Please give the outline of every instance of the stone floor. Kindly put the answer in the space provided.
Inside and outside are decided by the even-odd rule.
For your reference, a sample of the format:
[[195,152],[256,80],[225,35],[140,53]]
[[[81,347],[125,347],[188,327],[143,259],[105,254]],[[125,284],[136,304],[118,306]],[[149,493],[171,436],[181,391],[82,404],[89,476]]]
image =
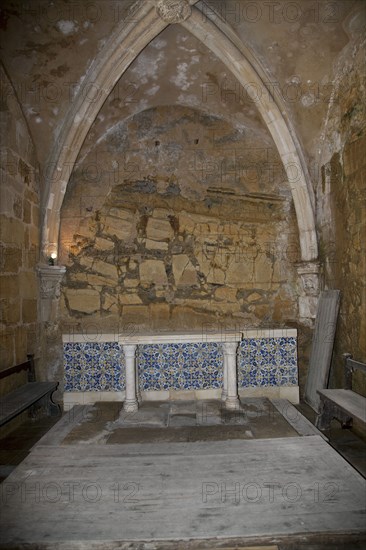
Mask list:
[[[193,402],[145,402],[136,414],[125,414],[120,403],[100,403],[96,406],[76,407],[60,420],[56,418],[44,418],[27,423],[0,441],[0,472],[3,479],[14,469],[15,465],[26,458],[31,447],[41,438],[38,445],[34,447],[29,464],[25,461],[23,471],[30,471],[46,459],[42,471],[48,472],[52,466],[51,455],[56,457],[74,455],[83,461],[84,450],[96,455],[103,449],[133,449],[133,456],[141,456],[141,451],[135,453],[136,449],[145,449],[142,454],[150,453],[154,456],[161,451],[172,453],[167,465],[176,459],[176,455],[191,449],[200,454],[205,447],[216,443],[215,452],[220,454],[225,447],[225,441],[232,450],[238,446],[263,441],[264,446],[279,439],[278,444],[282,447],[287,440],[290,445],[302,436],[279,410],[268,399],[243,400],[240,410],[229,412],[223,409],[219,401]],[[98,542],[88,541],[87,548],[156,550],[205,548],[238,549],[252,547],[285,550],[312,550],[346,548],[350,550],[360,550],[366,547],[366,533],[353,533],[351,528],[348,533],[334,533],[330,534],[317,532],[282,536],[263,536],[247,539],[241,537],[234,539],[181,540],[154,542]],[[329,433],[330,444],[361,472],[366,473],[366,443],[357,437],[349,430],[341,430],[335,422]],[[35,546],[24,545],[20,540],[16,545],[1,546],[5,548],[54,548],[59,549],[84,548],[84,545],[53,541],[51,545],[41,541]],[[329,461],[336,460],[336,454],[319,436],[308,438],[305,451],[315,443],[330,453]],[[301,405],[301,412],[311,418],[313,413]],[[279,446],[274,443],[273,450]]]
[[[252,398],[244,400],[240,409],[228,412],[219,400],[163,402],[144,402],[136,413],[126,413],[122,408],[120,403],[99,403],[92,407],[76,408],[70,413],[70,421],[75,425],[64,438],[63,444],[70,444],[77,441],[112,444],[187,441],[216,441],[234,439],[268,438],[290,436],[298,436],[296,432],[269,400]],[[79,418],[72,418],[79,410],[81,414]]]

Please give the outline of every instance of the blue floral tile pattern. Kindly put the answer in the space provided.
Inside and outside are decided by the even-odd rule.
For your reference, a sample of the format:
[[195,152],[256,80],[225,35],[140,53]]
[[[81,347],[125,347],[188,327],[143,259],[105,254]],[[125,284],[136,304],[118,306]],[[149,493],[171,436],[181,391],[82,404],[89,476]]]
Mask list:
[[125,389],[125,361],[122,347],[116,342],[106,342],[72,343],[64,343],[64,369],[65,391],[120,391]]
[[244,339],[241,343],[238,352],[238,388],[249,387],[290,386],[298,385],[297,352],[297,339],[294,337],[274,337],[272,338],[252,338]]
[[[219,389],[223,384],[223,350],[221,343],[176,343],[174,344],[149,344],[138,346],[137,356],[139,383],[140,390],[144,391],[173,389],[184,390]],[[64,363],[65,391],[121,391],[125,389],[125,360],[122,346],[117,342],[99,342],[79,343],[64,343]],[[242,340],[238,349],[238,388],[251,387],[290,386],[298,385],[297,354],[297,340],[293,337],[274,337],[270,338],[250,338]]]
[[138,357],[139,385],[141,391],[176,389],[174,390],[196,390],[216,388],[222,388],[223,370],[223,355],[222,346],[217,343],[184,343],[182,344],[153,344],[139,346]]

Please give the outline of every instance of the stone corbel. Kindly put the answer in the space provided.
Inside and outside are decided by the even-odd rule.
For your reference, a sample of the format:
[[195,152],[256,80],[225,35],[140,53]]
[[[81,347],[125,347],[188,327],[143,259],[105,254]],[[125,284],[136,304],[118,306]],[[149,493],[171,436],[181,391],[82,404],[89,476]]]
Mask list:
[[179,23],[186,20],[191,14],[191,8],[190,3],[186,0],[156,0],[155,4],[157,13],[165,22],[170,24]]
[[297,270],[301,283],[300,287],[299,306],[299,315],[302,322],[307,322],[312,324],[316,316],[317,307],[320,290],[320,282],[319,278],[320,270],[320,266],[318,262],[306,262],[297,265]]
[[63,277],[66,271],[66,266],[52,266],[43,264],[39,264],[36,269],[40,282],[41,313],[41,321],[46,322],[53,322],[57,321],[58,305],[58,301],[60,297],[60,285]]

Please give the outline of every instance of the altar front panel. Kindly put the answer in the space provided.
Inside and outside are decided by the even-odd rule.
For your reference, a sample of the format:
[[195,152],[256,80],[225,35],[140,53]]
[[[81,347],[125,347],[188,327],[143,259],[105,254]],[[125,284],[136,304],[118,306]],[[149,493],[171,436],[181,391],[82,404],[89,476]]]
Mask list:
[[221,343],[193,343],[157,344],[143,345],[139,346],[137,358],[139,387],[140,391],[181,390],[199,390],[218,389],[222,388],[223,376],[223,353]]
[[125,389],[125,360],[122,346],[117,341],[101,342],[96,341],[86,342],[78,341],[80,342],[70,342],[64,343],[64,392],[76,391],[80,392],[101,391],[121,391]]
[[297,349],[297,338],[293,336],[281,336],[279,337],[255,338],[245,338],[241,341],[238,352],[238,388],[255,387],[298,386]]
[[[161,335],[139,335],[136,351],[136,366],[138,387],[144,399],[172,399],[180,393],[184,396],[185,392],[191,398],[194,391],[199,398],[219,397],[223,384],[224,357],[222,335],[212,335],[186,335],[173,334]],[[64,402],[75,403],[89,403],[101,400],[124,400],[125,382],[125,360],[123,348],[124,341],[116,335],[87,335],[73,334],[64,336]],[[272,395],[278,397],[287,397],[295,403],[298,398],[297,346],[296,329],[271,330],[259,330],[245,331],[238,337],[237,363],[238,379],[238,388],[240,395]]]

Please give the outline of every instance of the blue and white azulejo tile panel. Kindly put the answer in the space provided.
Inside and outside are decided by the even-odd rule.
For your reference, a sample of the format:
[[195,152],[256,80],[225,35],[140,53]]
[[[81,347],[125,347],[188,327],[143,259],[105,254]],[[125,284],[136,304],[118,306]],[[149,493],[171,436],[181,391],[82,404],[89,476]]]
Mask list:
[[[223,388],[223,351],[221,343],[202,343],[140,344],[137,349],[137,358],[139,385],[141,391],[166,390],[198,390]],[[116,341],[108,342],[64,342],[64,371],[66,392],[109,391],[121,391],[125,389],[125,359],[122,345]],[[240,342],[238,349],[238,388],[253,387],[298,386],[297,355],[297,337],[282,337],[264,337],[246,338]]]
[[272,337],[270,338],[248,338],[243,340],[240,345],[238,353],[238,388],[250,387],[298,386],[297,353],[297,339],[294,337]]
[[64,344],[64,367],[65,391],[120,391],[125,389],[125,360],[122,346],[117,342],[90,342],[86,343],[74,342],[68,342]]
[[173,344],[150,344],[138,346],[138,364],[139,386],[141,391],[162,390],[197,390],[217,388],[222,388],[223,372],[223,355],[222,346],[217,343],[177,343]]

